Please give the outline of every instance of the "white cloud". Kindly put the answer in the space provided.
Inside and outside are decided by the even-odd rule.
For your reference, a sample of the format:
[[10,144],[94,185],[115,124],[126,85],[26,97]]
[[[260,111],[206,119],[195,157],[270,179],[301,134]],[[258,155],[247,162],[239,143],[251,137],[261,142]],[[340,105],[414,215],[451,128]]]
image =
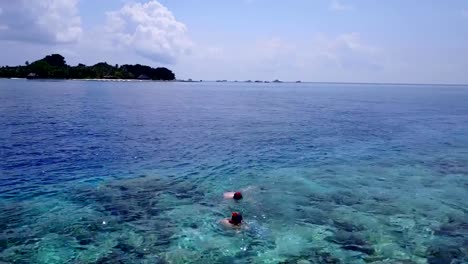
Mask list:
[[164,6],[157,1],[151,1],[144,3],[131,3],[127,4],[119,10],[107,13],[107,23],[105,29],[108,37],[111,41],[113,46],[127,49],[132,48],[136,52],[142,56],[157,62],[166,63],[172,63],[181,55],[188,53],[192,47],[192,43],[187,33],[187,27],[182,23],[176,20],[173,14]]
[[346,33],[335,36],[330,36],[318,34],[309,41],[296,43],[292,43],[279,39],[272,39],[262,43],[256,47],[256,51],[252,52],[261,64],[277,67],[281,69],[287,68],[296,69],[302,68],[309,69],[326,66],[330,68],[344,70],[348,69],[359,70],[378,70],[382,68],[380,58],[380,50],[364,42],[359,33]]
[[366,76],[366,80],[375,81],[386,72],[387,61],[382,50],[369,44],[357,33],[343,33],[345,34],[333,35],[317,34],[305,39],[297,40],[275,37],[264,39],[259,39],[253,42],[245,43],[232,43],[223,45],[217,44],[218,48],[203,52],[203,47],[197,47],[192,55],[185,58],[180,66],[176,70],[181,78],[199,78],[232,79],[271,80],[276,79],[287,80],[344,81],[363,81],[362,76]]
[[331,54],[337,54],[344,51],[345,52],[349,51],[369,54],[376,53],[377,49],[369,45],[364,44],[359,33],[355,32],[350,32],[352,33],[347,33],[341,34],[333,38],[330,38],[324,35],[318,35],[315,39],[320,43],[325,44],[325,50]]
[[315,37],[312,43],[313,46],[311,55],[317,60],[338,66],[338,67],[348,69],[357,69],[378,70],[382,68],[380,57],[382,51],[377,48],[365,43],[362,39],[359,33],[354,32],[352,33],[347,33],[341,34],[335,37],[330,37],[320,34]]
[[349,11],[354,9],[354,7],[353,6],[340,3],[339,0],[332,0],[330,4],[330,9],[336,11]]
[[461,13],[463,17],[468,18],[468,9],[462,9]]
[[82,33],[81,22],[77,6],[79,0],[43,0],[39,1],[21,0],[0,0],[0,39],[19,41],[49,43],[62,43],[75,42],[80,38]]

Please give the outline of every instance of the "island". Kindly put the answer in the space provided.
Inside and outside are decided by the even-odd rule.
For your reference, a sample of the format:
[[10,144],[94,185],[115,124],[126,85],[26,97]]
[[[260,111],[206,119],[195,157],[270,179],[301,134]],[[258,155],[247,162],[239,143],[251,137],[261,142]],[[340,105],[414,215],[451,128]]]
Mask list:
[[153,67],[138,64],[134,65],[110,65],[105,62],[101,62],[91,66],[87,66],[83,64],[79,64],[76,66],[68,66],[65,59],[61,54],[53,54],[31,63],[27,61],[24,66],[6,66],[0,67],[0,78],[17,78],[40,79],[125,79],[148,80],[153,80],[170,81],[175,80],[175,76],[172,71],[164,67],[152,68]]

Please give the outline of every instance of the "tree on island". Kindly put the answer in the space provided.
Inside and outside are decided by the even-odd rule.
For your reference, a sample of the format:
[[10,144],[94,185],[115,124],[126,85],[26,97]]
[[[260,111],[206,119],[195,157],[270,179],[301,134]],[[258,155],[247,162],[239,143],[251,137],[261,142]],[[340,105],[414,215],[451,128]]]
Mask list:
[[67,67],[67,65],[64,57],[58,54],[51,54],[53,55],[49,55],[42,59],[41,61],[47,62],[50,66],[57,67]]
[[64,57],[59,54],[51,54],[40,60],[35,61],[31,63],[27,62],[25,66],[20,66],[12,67],[6,66],[0,68],[0,78],[25,78],[29,76],[34,76],[34,78],[55,79],[96,79],[100,78],[111,79],[143,79],[138,77],[144,76],[146,79],[157,80],[175,80],[175,76],[172,71],[164,67],[156,68],[139,64],[133,65],[112,66],[103,61],[92,66],[87,66],[83,64],[79,64],[76,66],[68,66]]

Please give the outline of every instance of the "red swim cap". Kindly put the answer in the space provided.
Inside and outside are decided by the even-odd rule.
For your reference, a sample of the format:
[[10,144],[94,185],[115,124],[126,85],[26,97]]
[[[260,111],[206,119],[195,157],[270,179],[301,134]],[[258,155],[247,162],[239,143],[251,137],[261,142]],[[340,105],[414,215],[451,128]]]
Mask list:
[[233,212],[232,215],[231,220],[229,222],[234,225],[238,225],[242,223],[243,218],[241,214],[237,212]]
[[242,192],[235,192],[233,198],[233,199],[238,200],[242,199],[243,197],[241,193]]

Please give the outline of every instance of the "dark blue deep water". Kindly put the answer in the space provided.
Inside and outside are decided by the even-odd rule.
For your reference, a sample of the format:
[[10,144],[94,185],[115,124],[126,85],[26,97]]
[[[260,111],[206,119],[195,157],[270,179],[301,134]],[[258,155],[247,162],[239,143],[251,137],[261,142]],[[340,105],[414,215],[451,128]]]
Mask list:
[[[51,81],[0,80],[0,262],[17,263],[374,263],[468,263],[468,87],[418,85],[191,83]],[[218,222],[233,211],[242,211],[247,228],[242,230],[224,230]],[[245,198],[240,202],[222,199],[224,191],[242,190]]]

